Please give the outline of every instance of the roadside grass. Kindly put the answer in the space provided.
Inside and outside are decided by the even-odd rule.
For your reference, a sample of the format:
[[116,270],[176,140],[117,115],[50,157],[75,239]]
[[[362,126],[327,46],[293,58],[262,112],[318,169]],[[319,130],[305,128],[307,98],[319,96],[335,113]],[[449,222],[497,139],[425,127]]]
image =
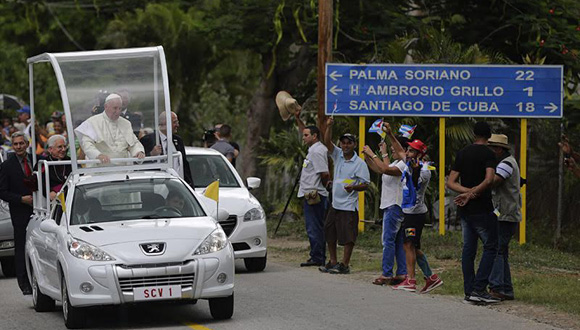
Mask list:
[[[521,246],[513,239],[510,248],[510,261],[513,283],[517,301],[523,303],[543,306],[580,316],[580,256],[531,243]],[[463,278],[461,270],[461,253],[462,241],[461,232],[452,231],[441,237],[433,228],[425,227],[422,239],[422,245],[434,272],[440,275],[445,284],[434,293],[463,297]],[[365,232],[359,234],[351,262],[351,272],[355,274],[380,275],[382,254],[381,237],[381,226],[367,225]],[[302,221],[284,222],[275,237],[294,244],[269,244],[269,249],[285,261],[298,264],[308,258],[308,241]],[[268,223],[270,238],[278,222],[273,220]],[[417,266],[418,287],[423,285],[422,274]],[[480,242],[476,264],[478,265],[482,249]],[[339,247],[339,260],[342,253]]]

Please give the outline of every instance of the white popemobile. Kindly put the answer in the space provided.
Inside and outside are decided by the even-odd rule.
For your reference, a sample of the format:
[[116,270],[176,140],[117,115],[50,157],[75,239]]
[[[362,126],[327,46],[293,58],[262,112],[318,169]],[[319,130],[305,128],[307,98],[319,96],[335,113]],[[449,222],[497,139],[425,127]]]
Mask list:
[[248,271],[253,272],[264,271],[267,261],[267,230],[265,213],[259,201],[253,196],[249,190],[259,188],[261,182],[259,178],[247,177],[247,188],[234,167],[220,152],[212,149],[192,147],[186,147],[186,157],[191,169],[193,181],[196,189],[203,189],[215,180],[219,180],[219,207],[225,209],[229,214],[228,218],[219,222],[233,246],[235,259],[243,259]]
[[[232,246],[218,221],[227,219],[229,215],[226,210],[213,208],[208,199],[185,183],[174,168],[179,168],[180,156],[170,143],[167,155],[152,157],[111,159],[111,166],[102,166],[99,160],[77,160],[76,150],[72,148],[70,161],[40,161],[41,171],[35,172],[38,179],[38,191],[34,193],[34,214],[27,229],[26,264],[33,291],[34,309],[39,312],[54,310],[55,300],[61,301],[65,324],[69,328],[84,327],[86,307],[160,301],[194,301],[208,298],[211,315],[218,320],[232,317],[234,306],[234,256]],[[74,126],[92,115],[90,101],[95,91],[128,89],[132,93],[131,104],[142,113],[142,124],[157,127],[158,113],[170,108],[166,66],[162,47],[53,54],[44,54],[28,59],[31,81],[31,109],[34,119],[33,64],[50,62],[56,75],[66,116],[69,145],[75,146]],[[48,190],[50,166],[72,164],[72,173],[61,188],[57,198],[51,200],[41,192]],[[169,126],[166,134],[171,140],[171,131]]]

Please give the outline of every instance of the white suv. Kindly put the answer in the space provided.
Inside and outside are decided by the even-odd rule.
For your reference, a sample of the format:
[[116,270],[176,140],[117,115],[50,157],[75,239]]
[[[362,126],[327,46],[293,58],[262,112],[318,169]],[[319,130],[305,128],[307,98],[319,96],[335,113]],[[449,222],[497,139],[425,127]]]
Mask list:
[[236,259],[244,259],[244,263],[248,271],[257,272],[265,269],[267,260],[267,233],[265,213],[257,199],[248,191],[259,187],[261,182],[259,178],[249,177],[247,181],[247,188],[236,170],[220,152],[212,149],[192,147],[186,147],[186,156],[189,163],[196,191],[201,192],[211,183],[219,178],[219,207],[225,209],[230,215],[228,219],[219,223],[231,241]]

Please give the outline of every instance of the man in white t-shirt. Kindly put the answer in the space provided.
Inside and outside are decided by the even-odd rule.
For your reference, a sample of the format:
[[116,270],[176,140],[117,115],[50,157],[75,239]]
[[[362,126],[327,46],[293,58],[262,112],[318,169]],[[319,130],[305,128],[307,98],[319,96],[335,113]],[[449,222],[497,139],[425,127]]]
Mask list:
[[310,258],[306,261],[300,264],[301,267],[312,266],[321,266],[325,265],[326,254],[324,232],[324,219],[326,214],[328,201],[327,202],[328,192],[325,188],[330,178],[328,166],[328,149],[320,140],[320,130],[315,126],[305,126],[300,117],[300,109],[295,114],[299,130],[302,135],[303,142],[309,147],[307,155],[303,162],[298,193],[298,197],[303,199],[303,204],[306,229],[310,244]]
[[[387,133],[391,146],[392,156],[394,160],[390,164],[385,142],[381,142],[379,146],[382,156],[382,160],[377,157],[368,145],[363,148],[365,159],[371,170],[382,175],[382,187],[380,209],[383,210],[383,231],[382,235],[383,245],[382,274],[372,282],[373,284],[380,285],[392,285],[397,284],[404,280],[407,274],[406,259],[405,253],[403,247],[403,237],[400,229],[404,218],[402,208],[404,182],[402,176],[408,169],[406,163],[406,154],[407,142],[405,138],[399,138],[395,137],[388,123],[383,122],[383,130]],[[395,277],[393,271],[395,257],[397,264],[396,275]]]

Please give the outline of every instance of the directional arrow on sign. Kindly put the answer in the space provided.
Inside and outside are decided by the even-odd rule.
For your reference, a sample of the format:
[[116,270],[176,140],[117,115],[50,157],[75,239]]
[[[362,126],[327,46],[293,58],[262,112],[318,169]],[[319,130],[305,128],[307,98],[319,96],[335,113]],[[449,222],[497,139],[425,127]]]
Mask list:
[[552,103],[548,104],[550,105],[544,106],[544,110],[545,109],[551,110],[549,112],[551,113],[557,110],[558,108],[558,106],[556,104]]
[[343,77],[343,75],[342,74],[338,74],[338,72],[337,71],[333,71],[329,76],[331,76],[329,77],[335,81],[338,79],[336,78]]
[[338,95],[338,92],[342,92],[344,90],[339,88],[335,85],[336,86],[332,86],[329,91],[334,95]]

